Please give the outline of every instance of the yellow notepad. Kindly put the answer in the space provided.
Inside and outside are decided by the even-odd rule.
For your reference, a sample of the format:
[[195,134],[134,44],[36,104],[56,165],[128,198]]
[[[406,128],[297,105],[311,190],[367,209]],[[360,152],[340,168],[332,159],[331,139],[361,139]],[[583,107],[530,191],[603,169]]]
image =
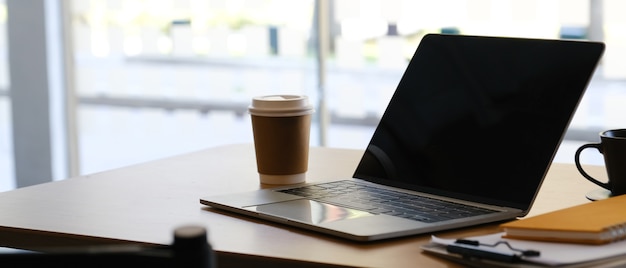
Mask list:
[[503,237],[507,238],[546,241],[592,244],[603,244],[608,243],[626,238],[626,195],[623,195],[575,206],[539,215],[509,222],[499,225],[505,233]]

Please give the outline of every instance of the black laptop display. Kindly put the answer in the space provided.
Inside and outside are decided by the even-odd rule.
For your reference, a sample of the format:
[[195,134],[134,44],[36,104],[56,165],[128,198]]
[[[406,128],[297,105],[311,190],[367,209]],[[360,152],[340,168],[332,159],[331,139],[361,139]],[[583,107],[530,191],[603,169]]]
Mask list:
[[479,37],[431,35],[424,37],[430,45],[419,48],[408,67],[353,177],[439,194],[444,192],[456,197],[525,209],[530,205],[550,164],[597,63],[603,47],[599,44],[564,41],[548,41]]

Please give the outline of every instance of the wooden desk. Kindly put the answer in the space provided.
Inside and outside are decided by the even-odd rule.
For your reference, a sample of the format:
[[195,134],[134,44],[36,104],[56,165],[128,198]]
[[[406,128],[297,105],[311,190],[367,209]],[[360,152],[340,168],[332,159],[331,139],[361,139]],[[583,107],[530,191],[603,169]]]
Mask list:
[[[259,267],[262,262],[272,267],[301,267],[326,265],[372,267],[455,267],[455,264],[422,253],[418,246],[430,240],[430,234],[363,244],[352,242],[286,226],[218,211],[199,204],[199,197],[206,195],[255,189],[260,188],[252,144],[224,146],[100,173],[18,189],[0,194],[0,246],[35,249],[47,246],[101,244],[128,242],[148,244],[171,244],[171,231],[176,227],[187,224],[197,224],[208,227],[210,241],[218,254],[219,267],[243,266],[247,263]],[[586,202],[585,193],[596,188],[579,174],[573,164],[553,164],[530,215],[532,215]],[[358,150],[322,148],[311,148],[308,180],[351,177],[362,152]],[[495,224],[438,233],[444,237],[467,236],[497,232]],[[593,175],[604,176],[604,167],[594,166],[588,169]]]

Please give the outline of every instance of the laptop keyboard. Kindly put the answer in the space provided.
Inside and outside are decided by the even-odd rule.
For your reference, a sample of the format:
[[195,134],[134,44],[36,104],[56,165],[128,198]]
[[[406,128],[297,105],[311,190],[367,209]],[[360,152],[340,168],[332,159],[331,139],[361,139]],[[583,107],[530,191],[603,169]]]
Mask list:
[[381,188],[352,181],[337,181],[333,182],[305,186],[277,191],[281,192],[306,197],[318,201],[339,205],[370,212],[376,214],[385,214],[428,223],[493,213],[496,211],[477,207],[444,201]]

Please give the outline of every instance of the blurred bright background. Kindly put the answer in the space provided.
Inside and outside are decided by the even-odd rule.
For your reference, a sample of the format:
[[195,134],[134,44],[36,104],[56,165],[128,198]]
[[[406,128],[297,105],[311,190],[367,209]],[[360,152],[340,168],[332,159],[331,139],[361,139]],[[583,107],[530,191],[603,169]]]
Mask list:
[[[597,141],[598,132],[605,129],[626,127],[626,31],[625,2],[617,0],[443,0],[436,1],[392,0],[298,0],[67,0],[64,28],[69,37],[69,76],[74,87],[69,97],[77,102],[64,117],[50,119],[51,128],[63,128],[53,133],[73,133],[68,140],[51,134],[49,144],[55,152],[42,158],[54,164],[43,180],[58,180],[78,175],[93,173],[225,144],[253,142],[246,106],[252,96],[279,93],[307,94],[315,105],[324,105],[328,114],[318,113],[311,134],[311,145],[364,149],[420,38],[429,33],[576,39],[602,41],[607,44],[606,53],[577,112],[555,161],[572,163],[574,150],[583,143]],[[29,161],[15,161],[13,137],[21,135],[12,128],[23,117],[12,115],[11,85],[8,59],[7,18],[12,14],[5,1],[0,2],[0,192],[20,187],[16,181],[23,180],[17,170],[28,169]],[[601,155],[592,153],[583,154],[583,162],[602,165]],[[318,39],[319,25],[329,26]],[[326,44],[325,49],[320,50],[318,44]]]

